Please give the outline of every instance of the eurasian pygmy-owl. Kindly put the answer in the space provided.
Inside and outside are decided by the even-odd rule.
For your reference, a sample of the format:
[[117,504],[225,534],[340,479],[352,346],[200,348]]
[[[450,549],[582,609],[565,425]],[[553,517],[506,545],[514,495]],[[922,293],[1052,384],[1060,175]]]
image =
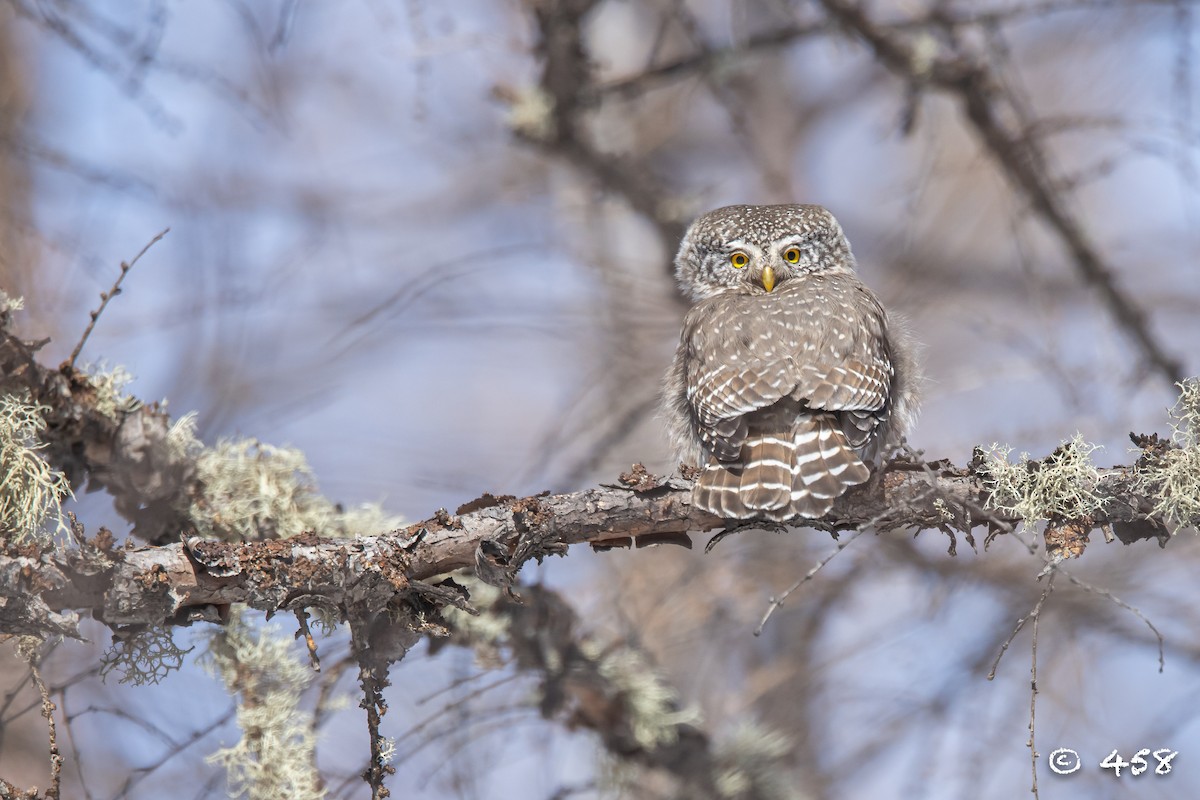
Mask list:
[[838,221],[820,205],[737,206],[715,209],[696,220],[686,232],[676,259],[676,274],[682,289],[695,302],[685,319],[676,356],[666,378],[664,406],[673,445],[682,461],[702,467],[692,495],[695,506],[726,518],[818,518],[829,512],[835,499],[871,476],[866,462],[899,440],[915,418],[917,371],[909,339],[854,272],[855,260]]

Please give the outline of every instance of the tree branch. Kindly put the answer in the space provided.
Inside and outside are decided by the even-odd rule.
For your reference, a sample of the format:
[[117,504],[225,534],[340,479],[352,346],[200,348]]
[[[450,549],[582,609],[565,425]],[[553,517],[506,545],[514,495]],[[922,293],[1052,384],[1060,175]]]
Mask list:
[[[1020,106],[986,65],[956,44],[952,54],[930,58],[923,56],[901,36],[874,22],[859,4],[838,0],[820,0],[828,15],[864,42],[882,65],[914,86],[931,85],[958,99],[969,122],[1008,180],[1027,197],[1032,207],[1054,233],[1070,255],[1080,276],[1097,290],[1113,318],[1139,350],[1145,362],[1173,384],[1185,379],[1181,360],[1167,352],[1151,331],[1145,312],[1119,287],[1114,268],[1099,253],[1082,225],[1054,187],[1046,155],[1031,135],[1006,119]],[[943,15],[940,22],[949,26],[954,20]]]
[[567,727],[592,730],[611,757],[668,773],[678,781],[678,796],[708,800],[735,796],[721,788],[721,775],[740,767],[749,784],[735,795],[742,800],[765,800],[777,796],[766,787],[789,779],[783,759],[764,759],[748,764],[738,764],[738,754],[720,746],[703,728],[697,714],[680,707],[679,691],[658,674],[649,658],[642,651],[620,640],[607,640],[586,632],[578,614],[561,595],[541,585],[521,585],[519,600],[499,594],[481,610],[487,621],[475,626],[471,617],[462,625],[452,625],[451,642],[471,647],[487,659],[497,648],[511,654],[512,666],[519,672],[537,677],[533,700],[544,719],[560,719]]
[[12,332],[11,311],[0,310],[0,393],[27,397],[40,408],[47,424],[42,439],[46,447],[41,454],[77,487],[87,480],[90,489],[105,489],[110,494],[119,513],[134,524],[134,534],[150,542],[174,541],[188,526],[188,518],[180,510],[180,498],[194,490],[194,463],[167,445],[171,419],[157,404],[146,405],[134,400],[113,409],[112,398],[103,398],[87,375],[65,362],[57,371],[37,362],[36,352],[50,340],[26,342]]
[[592,78],[593,69],[586,47],[583,27],[597,0],[544,0],[533,5],[534,17],[538,30],[537,54],[543,59],[539,88],[551,102],[549,130],[537,134],[527,131],[516,131],[522,139],[588,175],[606,190],[624,199],[631,208],[654,225],[667,253],[672,251],[686,228],[671,195],[643,164],[632,163],[629,159],[603,152],[597,147],[588,131],[584,115],[598,88]]
[[[526,560],[564,554],[568,545],[588,542],[596,548],[686,542],[686,534],[725,528],[727,522],[690,505],[691,481],[678,476],[662,481],[643,472],[623,476],[628,485],[604,485],[584,491],[517,499],[485,497],[461,508],[458,516],[441,512],[430,519],[390,533],[351,539],[327,539],[314,534],[260,542],[229,543],[188,536],[174,545],[120,550],[103,541],[89,540],[76,550],[10,550],[0,557],[0,582],[10,601],[0,609],[0,632],[32,632],[49,625],[55,633],[75,633],[67,612],[86,612],[111,625],[186,623],[195,619],[219,620],[228,603],[245,603],[269,613],[316,605],[362,615],[404,605],[421,620],[445,604],[465,605],[465,595],[451,582],[430,582],[456,570],[471,569],[491,584],[508,585]],[[974,527],[988,526],[990,538],[1019,521],[983,510],[989,496],[978,473],[939,463],[891,462],[871,482],[840,499],[829,516],[803,524],[832,532],[872,527],[881,532],[938,528],[950,536],[952,553],[958,532],[970,538]],[[1151,525],[1138,529],[1144,499],[1132,491],[1126,466],[1100,470],[1096,491],[1106,510],[1091,517],[1092,526],[1131,523],[1125,542],[1156,535]]]

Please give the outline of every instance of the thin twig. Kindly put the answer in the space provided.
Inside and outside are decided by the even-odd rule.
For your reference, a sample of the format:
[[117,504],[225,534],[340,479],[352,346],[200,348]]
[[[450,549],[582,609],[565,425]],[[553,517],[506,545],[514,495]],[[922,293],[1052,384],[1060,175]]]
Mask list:
[[[1163,672],[1165,665],[1165,638],[1156,626],[1137,608],[1124,601],[1111,592],[1075,577],[1070,571],[1059,565],[1047,562],[1047,570],[1054,572],[1060,572],[1071,582],[1083,590],[1104,597],[1139,618],[1155,635],[1158,643],[1159,665],[1159,673]],[[1025,546],[1031,554],[1036,555],[1037,551],[1036,546],[1019,533],[1015,533],[1011,536]],[[1007,642],[995,661],[989,680],[994,677],[995,669],[1008,644]],[[1108,531],[1106,531],[1106,541],[1111,542]],[[1103,528],[1110,527],[1104,524]]]
[[799,580],[778,597],[772,597],[767,609],[754,632],[754,636],[760,636],[767,622],[776,610],[781,607],[791,594],[811,579],[835,557],[860,536],[864,529],[860,528],[854,531],[844,539],[837,542],[835,549],[813,567]]
[[1053,583],[1056,573],[1052,572],[1045,588],[1034,609],[1031,613],[1033,620],[1031,651],[1031,693],[1029,726],[1030,736],[1027,744],[1030,749],[1031,761],[1032,783],[1031,791],[1035,799],[1039,798],[1037,779],[1037,768],[1038,754],[1036,750],[1035,741],[1036,698],[1038,693],[1037,682],[1037,661],[1038,629],[1041,611],[1044,603],[1053,589]]
[[1032,786],[1031,790],[1035,798],[1039,798],[1037,782],[1037,763],[1038,755],[1035,747],[1037,680],[1037,648],[1039,619],[1045,602],[1053,590],[1054,579],[1057,574],[1057,570],[1051,572],[1045,588],[1032,610],[1018,621],[1014,629],[1002,646],[994,661],[991,669],[987,676],[988,681],[994,680],[999,662],[1015,638],[1029,620],[1033,620],[1031,655],[1031,693],[1029,726],[1030,736],[1027,743],[1031,753]]
[[1136,616],[1153,632],[1157,639],[1159,664],[1159,673],[1163,672],[1165,667],[1164,648],[1164,636],[1157,628],[1140,610],[1119,598],[1111,592],[1093,585],[1075,577],[1069,573],[1063,571],[1068,580],[1085,591],[1102,596]]
[[295,638],[303,638],[305,641],[312,668],[317,673],[321,672],[321,666],[315,641],[311,633],[308,623],[308,611],[304,608],[296,608],[295,613],[299,625],[299,629],[295,635]]
[[230,708],[203,728],[193,731],[186,740],[176,743],[155,762],[147,765],[135,768],[131,771],[122,785],[115,790],[112,796],[112,800],[119,800],[133,795],[133,790],[145,779],[161,768],[167,763],[193,745],[201,741],[218,728],[228,723],[234,716],[237,710],[232,704]]
[[[518,133],[524,140],[553,154],[576,169],[588,175],[605,190],[623,198],[630,207],[654,225],[666,250],[671,251],[684,234],[684,224],[672,207],[673,194],[642,164],[614,156],[599,149],[588,132],[583,115],[589,96],[595,90],[593,61],[587,53],[584,20],[596,4],[596,0],[579,0],[573,3],[547,4],[552,7],[534,14],[538,27],[538,48],[544,56],[539,85],[553,101],[553,134],[541,137]],[[682,295],[674,295],[676,299],[682,302]]]
[[101,293],[101,305],[95,310],[90,312],[90,321],[81,338],[73,350],[68,362],[71,367],[75,366],[76,361],[93,330],[98,319],[111,299],[121,292],[120,286],[126,275],[147,251],[167,234],[171,228],[166,228],[151,239],[131,261],[127,262],[122,261],[120,267],[120,273],[113,285],[108,291]]
[[991,669],[986,677],[988,681],[994,680],[999,662],[1016,637],[1031,618],[1036,621],[1037,615],[1041,609],[1043,603],[1052,588],[1053,578],[1058,571],[1054,569],[1051,573],[1051,578],[1037,603],[1030,612],[1018,620],[1016,626],[1002,645],[1000,650],[993,662]]
[[599,98],[609,96],[624,99],[634,99],[659,83],[708,71],[718,66],[726,65],[734,59],[756,55],[790,45],[801,39],[819,34],[827,33],[831,27],[829,23],[822,21],[820,23],[801,26],[795,25],[777,29],[751,37],[744,41],[728,47],[702,49],[686,56],[653,66],[634,74],[589,87],[584,100],[595,103]]
[[[446,686],[438,689],[427,695],[416,700],[415,705],[422,706],[441,696],[446,693],[454,691],[470,683],[473,683],[482,679],[491,673],[487,670],[480,670],[456,679]],[[509,661],[503,661],[497,668],[508,666]],[[495,688],[497,684],[488,688]],[[460,702],[456,700],[455,703]],[[444,711],[447,709],[440,709]]]
[[[753,634],[759,636],[771,615],[796,590],[804,583],[813,578],[824,566],[862,534],[866,530],[874,527],[885,519],[889,510],[885,506],[879,513],[859,524],[844,541],[839,541],[836,549],[814,567],[801,579],[778,598],[771,598],[770,605]],[[913,498],[919,502],[941,493],[937,484],[937,475],[925,462],[921,461],[923,470],[930,483]],[[902,450],[911,460],[920,461],[921,452],[914,451],[905,443]],[[722,534],[718,534],[705,549],[707,553]],[[950,553],[954,555],[953,532],[946,528],[950,534],[952,543]],[[964,531],[969,537],[971,529],[969,524]]]
[[69,710],[67,692],[74,684],[69,681],[59,689],[60,701],[59,705],[63,716],[62,725],[64,736],[72,753],[72,760],[83,795],[88,800],[94,800],[95,795],[91,791],[91,782],[85,774],[83,756],[74,732],[73,723],[73,716]]
[[323,670],[313,714],[312,729],[315,734],[339,708],[339,704],[332,702],[333,696],[341,677],[348,669],[357,663],[352,654],[335,660],[332,666]]
[[[26,683],[30,681],[30,674],[28,673],[9,690],[0,704],[0,750],[2,750],[5,733],[15,718],[8,717],[8,711],[15,701],[24,691]],[[8,641],[12,636],[0,637],[0,642]]]
[[[531,712],[529,705],[518,701],[498,707],[485,709],[475,712],[471,726],[471,734],[478,738],[486,725],[495,725],[501,727],[536,718]],[[460,726],[454,722],[448,722],[444,726],[430,732],[412,745],[411,749],[399,754],[399,741],[398,750],[394,764],[398,767],[410,762],[415,756],[426,749],[438,744],[460,731]]]
[[[500,687],[524,677],[521,672],[517,671],[478,688],[442,707],[425,719],[415,724],[405,732],[396,737],[395,741],[397,746],[403,744],[411,738],[420,734],[437,722],[445,720],[448,712],[463,708],[472,701]],[[442,689],[430,696],[419,700],[417,704],[423,704],[447,689]],[[476,677],[482,677],[490,674],[486,672],[479,672]]]
[[49,691],[42,678],[36,656],[30,660],[31,677],[40,694],[42,705],[42,715],[47,721],[51,770],[50,785],[47,789],[44,796],[47,800],[58,800],[60,796],[61,770],[64,760],[60,753],[57,740],[54,716],[56,706],[50,698]]

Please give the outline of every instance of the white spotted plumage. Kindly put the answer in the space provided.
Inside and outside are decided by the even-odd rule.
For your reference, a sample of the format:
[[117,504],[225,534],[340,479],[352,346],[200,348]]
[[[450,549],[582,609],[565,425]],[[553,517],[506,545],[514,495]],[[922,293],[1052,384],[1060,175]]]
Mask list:
[[[705,214],[688,228],[675,263],[682,290],[696,302],[685,318],[679,347],[667,378],[663,406],[680,459],[703,468],[693,494],[693,503],[721,517],[783,519],[824,517],[840,494],[870,478],[866,462],[906,433],[915,415],[917,371],[909,341],[854,272],[854,256],[837,220],[820,205],[730,206]],[[734,252],[744,253],[749,261],[738,269],[729,261]]]

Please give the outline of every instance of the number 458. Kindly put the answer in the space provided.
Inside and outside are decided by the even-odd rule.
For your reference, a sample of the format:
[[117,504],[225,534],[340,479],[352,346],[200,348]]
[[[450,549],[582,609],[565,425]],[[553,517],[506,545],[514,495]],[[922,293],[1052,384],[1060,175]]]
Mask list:
[[1171,760],[1178,755],[1178,751],[1172,751],[1168,748],[1163,748],[1152,752],[1149,748],[1138,751],[1129,762],[1124,761],[1115,748],[1100,764],[1100,768],[1113,769],[1115,777],[1120,777],[1122,768],[1128,768],[1132,776],[1137,776],[1147,771],[1150,765],[1144,758],[1148,755],[1152,755],[1158,762],[1153,774],[1160,775],[1167,775],[1171,770]]

